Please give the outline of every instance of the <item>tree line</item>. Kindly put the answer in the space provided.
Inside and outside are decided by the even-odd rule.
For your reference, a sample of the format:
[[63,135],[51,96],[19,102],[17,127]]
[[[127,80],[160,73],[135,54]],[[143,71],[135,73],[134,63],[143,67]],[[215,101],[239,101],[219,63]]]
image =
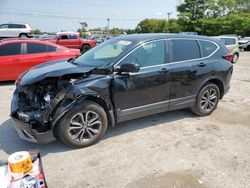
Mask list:
[[215,35],[230,34],[235,34],[243,36],[250,36],[250,0],[186,0],[177,7],[178,15],[177,19],[172,19],[168,20],[162,19],[145,19],[138,24],[134,32],[137,33],[165,33],[192,32],[196,32],[199,34],[211,36]]

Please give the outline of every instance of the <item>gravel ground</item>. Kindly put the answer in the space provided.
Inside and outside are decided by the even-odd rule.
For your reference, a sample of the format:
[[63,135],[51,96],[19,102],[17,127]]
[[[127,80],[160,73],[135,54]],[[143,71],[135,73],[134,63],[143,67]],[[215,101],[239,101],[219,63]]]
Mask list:
[[32,144],[19,139],[9,120],[9,111],[11,98],[14,87],[12,83],[0,83],[0,159],[6,158],[10,154],[17,151],[39,149],[42,155],[43,163],[47,181],[50,188],[57,187],[107,187],[112,188],[125,187],[130,188],[139,187],[167,187],[186,188],[193,187],[212,188],[216,187],[237,188],[250,187],[250,74],[250,52],[242,52],[239,61],[234,67],[234,72],[229,93],[220,102],[217,110],[208,117],[197,117],[187,110],[182,110],[165,113],[124,123],[115,128],[110,128],[103,139],[97,145],[82,149],[72,149],[65,146],[58,141],[45,145]]

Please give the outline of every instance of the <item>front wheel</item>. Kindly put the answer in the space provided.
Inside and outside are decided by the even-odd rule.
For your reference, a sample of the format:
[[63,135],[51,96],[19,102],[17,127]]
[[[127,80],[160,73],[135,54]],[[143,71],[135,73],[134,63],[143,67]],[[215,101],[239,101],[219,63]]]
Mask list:
[[61,141],[70,146],[79,148],[86,147],[92,145],[98,141],[103,136],[106,131],[108,123],[106,114],[104,110],[101,106],[96,103],[89,101],[84,101],[84,103],[78,105],[72,110],[63,116],[63,117],[59,123],[57,131],[59,137]]
[[211,114],[217,107],[219,101],[220,95],[220,91],[217,85],[216,85],[212,83],[208,83],[200,90],[197,97],[195,106],[190,109],[196,114],[200,116],[206,116]]

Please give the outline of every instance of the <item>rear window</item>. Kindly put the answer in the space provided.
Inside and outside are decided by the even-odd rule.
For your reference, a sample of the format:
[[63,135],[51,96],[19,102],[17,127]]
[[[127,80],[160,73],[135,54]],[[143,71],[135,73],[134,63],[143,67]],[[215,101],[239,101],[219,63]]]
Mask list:
[[21,51],[21,43],[10,43],[12,44],[8,44],[0,46],[0,56],[7,56],[16,55],[20,55]]
[[207,41],[200,41],[201,48],[202,52],[202,57],[206,57],[212,54],[217,48],[217,47],[214,43]]
[[56,52],[57,50],[57,48],[53,46],[43,44],[27,43],[27,54],[38,53],[52,52]]
[[234,38],[220,38],[221,41],[226,45],[235,45],[236,43],[236,39]]
[[194,59],[200,58],[200,49],[197,41],[195,40],[176,39],[172,39],[170,43],[171,44],[172,52],[172,60],[173,62],[189,60]]

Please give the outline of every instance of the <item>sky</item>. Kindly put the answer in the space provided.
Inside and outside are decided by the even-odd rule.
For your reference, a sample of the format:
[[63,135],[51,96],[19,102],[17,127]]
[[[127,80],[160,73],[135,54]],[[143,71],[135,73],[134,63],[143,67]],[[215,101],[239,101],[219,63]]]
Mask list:
[[110,28],[116,27],[134,29],[140,21],[146,18],[150,18],[167,19],[167,12],[172,12],[171,18],[177,18],[176,6],[182,1],[180,0],[90,0],[24,0],[0,0],[0,24],[10,22],[22,22],[30,24],[33,29],[37,28],[43,31],[51,32],[55,32],[63,30],[74,31],[81,27],[79,23],[84,21],[88,23],[88,28],[95,28],[99,27],[103,28],[108,25],[107,18],[111,19],[109,23]]

